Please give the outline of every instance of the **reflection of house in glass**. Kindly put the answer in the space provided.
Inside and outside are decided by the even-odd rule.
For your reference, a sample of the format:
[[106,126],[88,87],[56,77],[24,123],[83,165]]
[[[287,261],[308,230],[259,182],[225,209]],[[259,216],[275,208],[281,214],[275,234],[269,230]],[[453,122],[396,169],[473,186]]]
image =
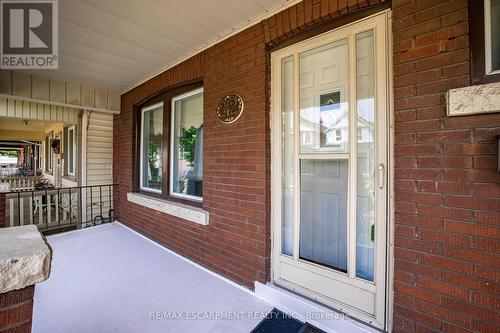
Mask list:
[[374,167],[370,163],[370,156],[373,152],[374,132],[374,125],[373,121],[369,121],[358,114],[357,119],[357,135],[358,163],[358,171],[368,174],[370,173],[370,168]]
[[[302,150],[312,150],[324,148],[340,151],[347,151],[346,146],[349,139],[348,134],[348,126],[349,122],[348,111],[344,109],[328,107],[319,107],[320,112],[314,111],[314,109],[302,110],[300,121],[301,143]],[[356,137],[358,144],[358,149],[360,153],[370,148],[374,138],[373,127],[374,129],[374,119],[371,113],[364,114],[363,110],[366,103],[373,104],[373,99],[358,102],[357,125],[357,130]],[[319,115],[319,123],[317,120]]]
[[333,147],[340,147],[342,142],[348,142],[348,119],[347,112],[344,111],[345,115],[344,115],[335,123],[330,127],[325,129],[321,134],[322,146]]
[[357,100],[357,115],[356,119],[357,125],[357,131],[356,135],[357,143],[357,201],[358,203],[356,207],[357,223],[356,234],[357,232],[357,244],[356,253],[358,265],[357,272],[358,276],[369,279],[373,278],[374,239],[375,235],[375,231],[373,223],[374,219],[375,204],[374,197],[374,183],[373,183],[375,168],[374,164],[375,154],[374,136],[375,106],[373,97],[372,97]]
[[[320,125],[320,141],[321,147],[340,147],[342,142],[348,140],[342,140],[347,138],[348,119],[346,110],[341,108],[341,95],[340,91],[335,91],[320,95],[320,118],[321,116]],[[323,126],[323,122],[327,124],[327,126]]]
[[307,108],[301,110],[300,128],[301,132],[301,144],[302,150],[311,150],[346,151],[348,139],[348,118],[347,103],[341,103],[341,93],[338,89],[337,91],[325,93],[319,96],[319,107]]

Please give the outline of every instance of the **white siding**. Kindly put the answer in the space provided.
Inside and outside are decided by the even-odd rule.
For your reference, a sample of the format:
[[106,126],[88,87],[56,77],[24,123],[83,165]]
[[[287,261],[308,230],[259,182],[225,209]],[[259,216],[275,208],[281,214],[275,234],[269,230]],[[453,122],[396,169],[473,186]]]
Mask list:
[[[88,121],[88,125],[86,149],[86,178],[87,185],[105,185],[113,183],[113,115],[96,112],[92,112],[89,117]],[[104,186],[100,189],[95,187],[92,191],[92,200],[90,190],[86,190],[87,220],[92,222],[96,216],[100,215],[107,219],[110,207],[109,200],[112,195],[112,188]],[[95,223],[101,223],[99,218]]]
[[92,112],[89,121],[87,135],[87,142],[86,146],[87,152],[87,185],[111,184],[113,181],[112,169],[113,163],[113,115],[104,113]]
[[78,117],[79,109],[43,104],[39,103],[29,102],[0,97],[0,117],[8,117],[25,119],[49,121],[68,123],[77,123]]
[[95,107],[112,112],[120,110],[120,94],[106,89],[102,89],[61,81],[16,72],[6,71],[0,71],[0,94],[17,96],[18,97],[38,99],[37,101],[28,101],[34,103],[47,101],[49,105],[51,102],[64,103],[63,107],[73,107],[78,109],[80,107]]

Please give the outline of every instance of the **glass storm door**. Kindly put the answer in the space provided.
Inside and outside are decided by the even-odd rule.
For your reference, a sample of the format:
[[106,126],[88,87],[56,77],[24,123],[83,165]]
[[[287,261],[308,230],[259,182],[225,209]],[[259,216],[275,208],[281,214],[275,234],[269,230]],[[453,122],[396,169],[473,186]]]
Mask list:
[[272,53],[272,72],[273,192],[273,278],[275,282],[344,311],[381,328],[385,326],[385,316],[387,193],[387,156],[388,86],[386,26],[386,12],[376,16],[279,50]]

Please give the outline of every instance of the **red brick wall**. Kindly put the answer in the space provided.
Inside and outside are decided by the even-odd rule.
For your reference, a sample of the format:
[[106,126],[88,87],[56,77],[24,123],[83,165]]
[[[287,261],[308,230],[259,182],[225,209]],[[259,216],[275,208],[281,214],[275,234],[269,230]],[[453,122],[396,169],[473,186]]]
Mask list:
[[30,286],[22,289],[11,291],[6,293],[0,294],[0,333],[27,333],[31,332],[32,320],[33,301],[35,286]]
[[300,32],[320,26],[323,23],[332,23],[336,21],[340,21],[340,17],[344,18],[351,14],[359,12],[363,9],[367,9],[371,6],[380,4],[384,2],[391,2],[386,0],[304,0],[262,21],[266,44],[272,46],[286,40]]
[[[174,250],[232,279],[251,287],[255,280],[264,281],[268,278],[269,254],[269,218],[268,214],[269,162],[269,115],[266,104],[266,55],[262,25],[257,25],[197,55],[122,96],[122,114],[115,118],[115,158],[121,162],[115,164],[115,182],[120,183],[119,190],[122,199],[116,201],[119,211],[120,221]],[[160,90],[200,78],[204,80],[204,163],[203,208],[210,212],[210,226],[203,226],[148,209],[128,202],[125,193],[132,190],[132,110],[134,104]],[[245,110],[238,122],[228,125],[220,124],[215,112],[219,100],[226,94],[231,92],[238,93],[245,100]]]
[[395,198],[396,210],[395,223],[394,332],[434,331],[451,332],[499,332],[499,307],[500,193],[500,176],[496,171],[496,151],[495,134],[500,134],[500,114],[454,117],[446,117],[444,92],[448,89],[470,85],[467,0],[393,0],[394,78],[395,132]]
[[[380,1],[381,0],[347,1],[304,1],[204,51],[175,67],[166,71],[122,96],[122,112],[114,121],[114,157],[118,162],[114,164],[114,182],[121,184],[115,194],[115,209],[122,222],[182,254],[246,286],[253,287],[254,281],[267,281],[270,274],[270,194],[269,77],[269,54],[267,47],[301,31],[307,30],[315,23],[325,22]],[[203,208],[210,212],[210,226],[201,226],[130,203],[126,200],[126,193],[132,190],[132,179],[133,105],[156,92],[197,78],[204,78],[204,179]],[[216,106],[222,97],[230,92],[239,93],[245,102],[245,110],[238,122],[229,125],[221,124],[216,117]]]

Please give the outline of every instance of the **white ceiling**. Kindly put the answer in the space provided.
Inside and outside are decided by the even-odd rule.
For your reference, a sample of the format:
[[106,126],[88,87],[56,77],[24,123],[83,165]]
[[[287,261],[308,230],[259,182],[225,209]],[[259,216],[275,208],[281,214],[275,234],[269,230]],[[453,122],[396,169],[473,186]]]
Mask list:
[[22,71],[35,75],[63,81],[85,84],[123,92],[169,67],[243,28],[256,23],[265,17],[297,2],[296,0],[113,0],[59,0],[59,70],[40,70]]
[[[48,123],[43,121],[35,120],[30,120],[20,119],[5,117],[0,117],[0,131],[10,131],[14,130],[19,131],[31,131],[42,132],[49,126],[54,124],[52,123]],[[1,137],[1,132],[0,135]]]

